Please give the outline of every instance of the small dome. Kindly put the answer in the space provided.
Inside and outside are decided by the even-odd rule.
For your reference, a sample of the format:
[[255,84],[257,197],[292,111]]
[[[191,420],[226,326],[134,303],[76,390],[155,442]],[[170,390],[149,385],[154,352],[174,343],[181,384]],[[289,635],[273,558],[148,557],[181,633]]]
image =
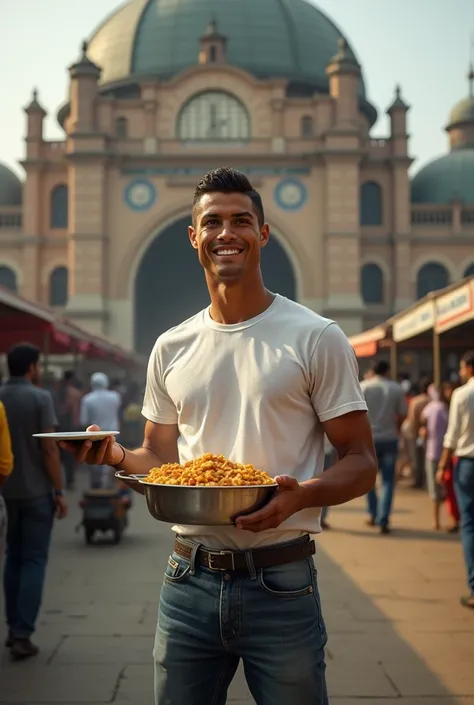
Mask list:
[[8,167],[0,162],[0,206],[19,206],[22,202],[22,183],[18,176]]
[[452,110],[450,114],[448,127],[450,128],[458,125],[462,125],[468,123],[474,123],[474,95],[460,101]]
[[455,199],[460,199],[464,204],[474,205],[474,149],[457,149],[437,159],[423,167],[413,178],[411,186],[412,203],[437,204],[441,205],[448,204]]

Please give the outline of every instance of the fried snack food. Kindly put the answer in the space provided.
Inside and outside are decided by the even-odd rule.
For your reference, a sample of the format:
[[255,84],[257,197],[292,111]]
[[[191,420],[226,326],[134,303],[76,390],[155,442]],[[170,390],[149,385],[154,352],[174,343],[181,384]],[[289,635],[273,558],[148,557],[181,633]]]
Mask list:
[[192,461],[189,461],[183,465],[177,464],[166,464],[160,467],[151,469],[144,481],[155,484],[195,486],[234,486],[267,485],[274,484],[274,480],[265,472],[257,469],[251,464],[234,463],[222,455],[215,455],[208,453]]

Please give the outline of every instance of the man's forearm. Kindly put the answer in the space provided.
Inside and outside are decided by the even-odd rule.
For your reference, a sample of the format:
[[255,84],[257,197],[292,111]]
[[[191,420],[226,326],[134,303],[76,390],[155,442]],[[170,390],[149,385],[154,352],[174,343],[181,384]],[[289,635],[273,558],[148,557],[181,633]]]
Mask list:
[[370,457],[356,454],[348,454],[329,468],[320,476],[314,479],[301,483],[307,492],[303,497],[304,508],[341,505],[366,494],[374,487],[377,476],[377,468],[376,461]]
[[446,470],[450,466],[454,452],[454,450],[449,448],[444,447],[442,452],[441,457],[438,464],[438,469]]
[[163,465],[164,463],[150,448],[142,447],[135,450],[129,450],[124,448],[125,455],[122,461],[116,466],[117,470],[121,470],[124,475],[128,474],[145,475],[149,473],[150,469]]

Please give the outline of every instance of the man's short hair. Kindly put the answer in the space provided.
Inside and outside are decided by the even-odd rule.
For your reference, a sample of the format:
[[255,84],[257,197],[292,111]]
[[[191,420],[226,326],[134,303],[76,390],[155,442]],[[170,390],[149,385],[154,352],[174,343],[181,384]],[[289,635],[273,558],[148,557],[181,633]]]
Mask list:
[[11,377],[24,377],[28,372],[31,366],[37,364],[40,358],[40,350],[35,346],[28,343],[21,343],[12,347],[7,354],[7,362],[9,373]]
[[390,366],[388,362],[384,360],[379,360],[374,363],[372,367],[374,374],[380,376],[384,376],[388,374],[390,370]]
[[263,226],[265,219],[263,205],[260,194],[255,190],[247,177],[241,172],[230,167],[221,167],[217,169],[209,171],[199,182],[196,187],[194,195],[192,214],[193,223],[195,224],[200,201],[203,196],[210,193],[241,193],[247,195],[251,200],[258,219],[259,226]]
[[474,350],[469,350],[462,356],[462,360],[465,364],[465,365],[474,369]]

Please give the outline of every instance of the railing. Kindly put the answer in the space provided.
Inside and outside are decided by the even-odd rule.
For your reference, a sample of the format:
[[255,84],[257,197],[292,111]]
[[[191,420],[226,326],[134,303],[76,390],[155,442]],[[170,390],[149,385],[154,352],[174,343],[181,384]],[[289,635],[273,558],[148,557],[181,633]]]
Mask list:
[[0,228],[21,228],[22,224],[22,218],[21,214],[4,214],[0,213]]
[[370,141],[370,146],[374,148],[378,148],[385,147],[389,144],[389,140],[386,138],[371,138]]
[[415,225],[438,225],[442,226],[452,224],[453,219],[452,214],[452,208],[445,208],[443,209],[412,209],[411,216],[411,222]]

